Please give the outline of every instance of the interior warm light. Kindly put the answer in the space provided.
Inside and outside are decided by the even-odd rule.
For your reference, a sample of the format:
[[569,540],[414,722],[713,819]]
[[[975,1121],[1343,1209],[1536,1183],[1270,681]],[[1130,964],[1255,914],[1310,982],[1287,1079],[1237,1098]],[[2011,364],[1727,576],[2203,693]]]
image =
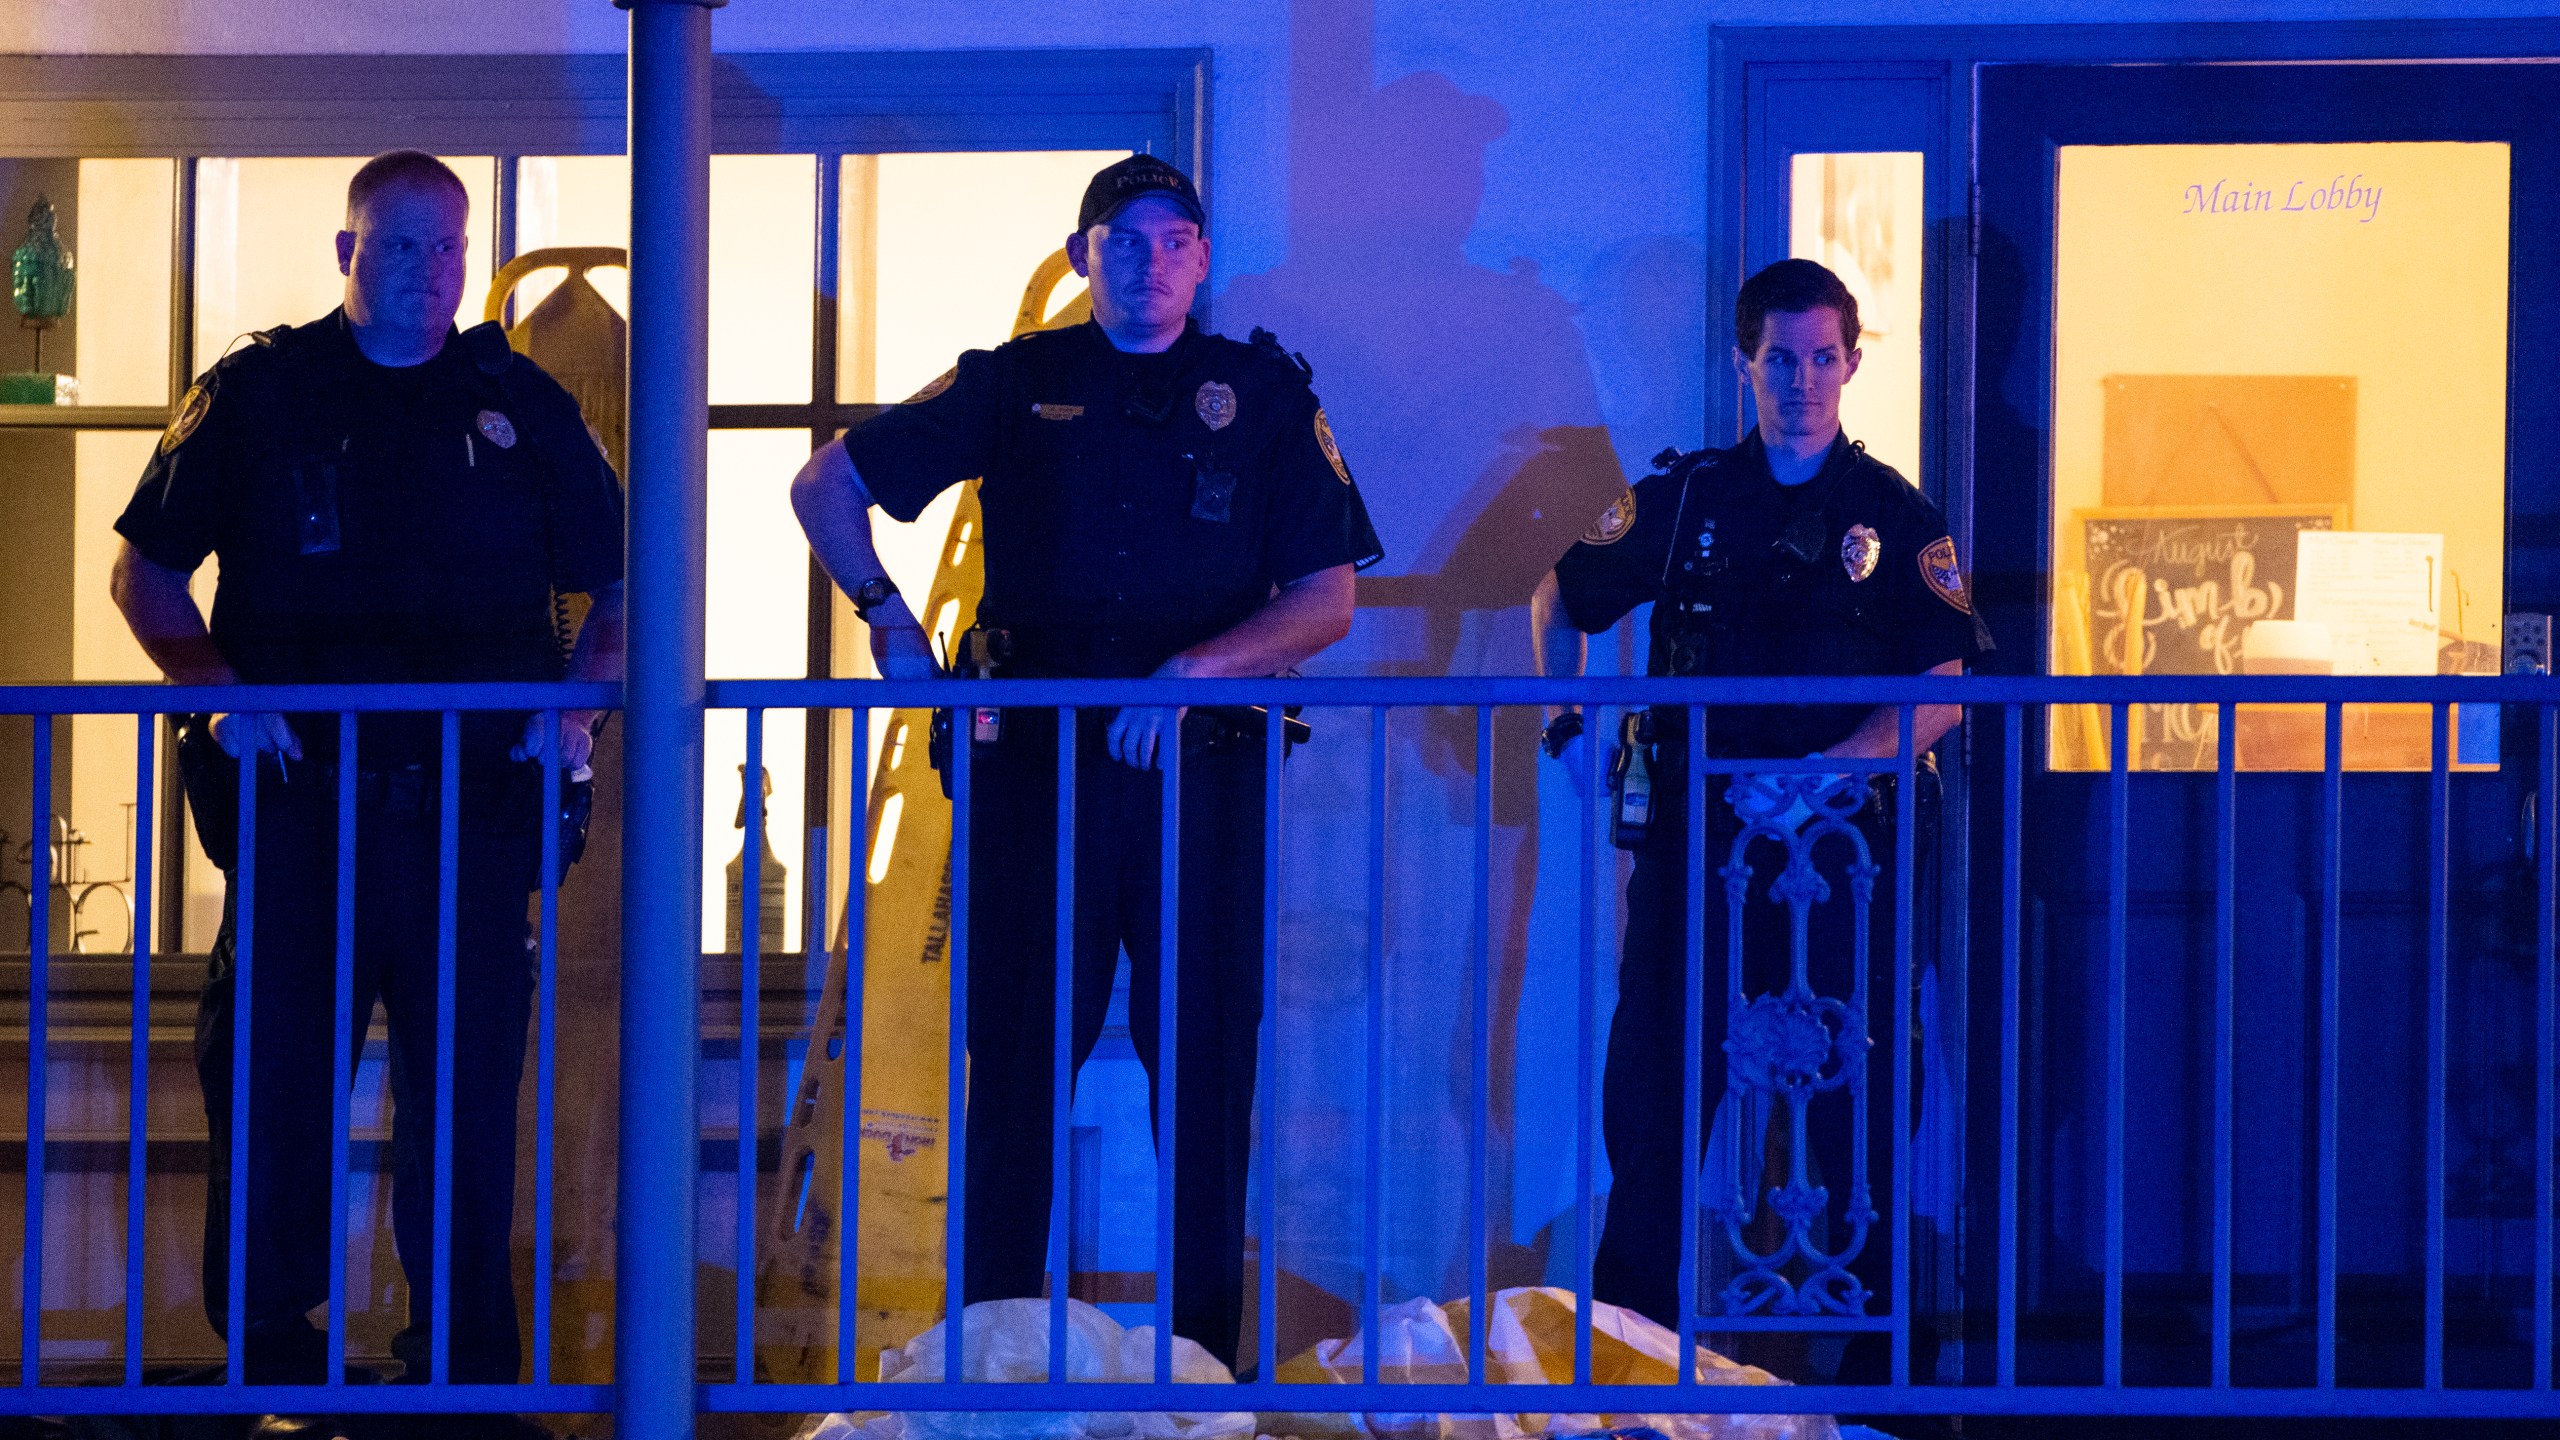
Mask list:
[[1817,260],[1838,274],[1860,304],[1862,358],[1854,381],[1842,394],[1842,424],[1847,434],[1916,485],[1923,481],[1920,425],[1922,405],[1921,344],[1925,156],[1918,152],[1808,153],[1791,157],[1789,256]]
[[[2243,674],[2283,650],[2287,666],[2343,675],[2496,673],[2503,598],[2511,155],[2504,144],[2070,146],[2059,151],[2055,231],[2050,667],[2055,674]],[[2212,771],[2222,742],[2211,706],[2144,705],[2131,708],[2127,751],[2138,770]],[[2428,707],[2349,705],[2341,764],[2354,769],[2427,769],[2432,761]],[[2240,769],[2318,769],[2325,763],[2319,710],[2249,705],[2235,715]],[[2112,742],[2101,706],[2055,709],[2050,763],[2062,769],[2104,769]],[[2457,764],[2496,763],[2495,707],[2457,706]],[[2267,622],[2300,630],[2282,646],[2249,630]],[[2295,654],[2314,630],[2332,637],[2327,655]],[[2445,384],[2446,357],[2462,357],[2462,384]]]
[[882,801],[866,873],[870,884],[881,884],[888,875],[903,809],[903,794],[893,790]]

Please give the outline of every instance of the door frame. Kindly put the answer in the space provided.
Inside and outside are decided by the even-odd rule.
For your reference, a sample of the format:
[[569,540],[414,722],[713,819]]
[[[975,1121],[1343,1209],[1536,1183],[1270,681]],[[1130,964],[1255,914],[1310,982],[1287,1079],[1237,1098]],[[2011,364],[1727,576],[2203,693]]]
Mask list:
[[[1978,264],[1981,242],[1982,76],[1992,68],[2019,65],[2253,65],[2313,62],[2560,59],[2560,19],[2398,20],[1919,26],[1710,26],[1707,116],[1714,118],[1706,156],[1707,294],[1703,432],[1709,444],[1731,443],[1744,423],[1745,399],[1726,359],[1731,297],[1750,271],[1785,254],[1788,159],[1797,152],[1918,149],[1925,165],[1922,349],[1922,484],[1942,508],[1963,554],[1975,554]],[[1998,1035],[1997,998],[1970,976],[1978,954],[1998,973],[1998,924],[1992,920],[1981,952],[1970,916],[1998,914],[1997,863],[1978,866],[1988,890],[1974,884],[1972,860],[1992,834],[1977,836],[1970,799],[1975,735],[1984,736],[1986,764],[1999,755],[1989,713],[1971,717],[1941,754],[1949,788],[1937,848],[1933,941],[1945,994],[1967,998],[1943,1008],[1940,1054],[1966,1056],[1971,1034]],[[1939,1317],[1959,1317],[1943,1337],[1942,1379],[1972,1378],[1964,1344],[1983,1306],[1962,1294],[1968,1244],[1962,1220],[1917,1257],[1929,1268],[1914,1276],[1913,1296],[1930,1295]],[[2042,564],[2028,570],[1981,575],[1976,598],[1989,609],[2041,616]],[[1967,1132],[1996,1117],[1997,1083],[1976,1087],[1961,1062],[1949,1078]],[[1967,1141],[1957,1142],[1961,1215],[1996,1213]],[[2028,633],[1991,661],[1991,668],[2037,668],[2044,650],[2041,634]],[[1891,116],[1855,103],[1860,88],[1884,82],[1907,91]]]

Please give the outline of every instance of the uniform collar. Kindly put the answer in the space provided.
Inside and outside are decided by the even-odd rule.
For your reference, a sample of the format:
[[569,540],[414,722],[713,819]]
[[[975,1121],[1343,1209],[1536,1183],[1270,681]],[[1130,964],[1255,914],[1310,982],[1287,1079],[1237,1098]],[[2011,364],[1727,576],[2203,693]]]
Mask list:
[[1183,330],[1169,350],[1152,354],[1122,351],[1114,344],[1096,320],[1088,319],[1081,327],[1088,335],[1090,344],[1103,354],[1143,361],[1163,356],[1183,357],[1179,363],[1187,364],[1189,354],[1201,336],[1196,317],[1186,316]]
[[[1778,488],[1810,496],[1825,496],[1861,453],[1843,430],[1837,433],[1815,475],[1798,486]],[[1754,473],[1776,485],[1775,477],[1768,463],[1765,444],[1755,424],[1737,448]]]
[[466,363],[459,330],[449,324],[444,342],[435,355],[417,366],[404,367],[384,366],[366,356],[352,334],[352,325],[342,304],[323,321],[346,355],[386,374],[410,374],[440,380],[450,375],[457,362]]

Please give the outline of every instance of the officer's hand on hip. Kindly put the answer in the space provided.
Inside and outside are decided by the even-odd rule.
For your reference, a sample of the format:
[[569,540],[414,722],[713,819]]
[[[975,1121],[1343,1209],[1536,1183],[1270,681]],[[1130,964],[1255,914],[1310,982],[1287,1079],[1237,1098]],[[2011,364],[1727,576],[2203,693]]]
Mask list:
[[903,596],[894,594],[873,610],[869,622],[871,648],[876,667],[883,677],[894,680],[916,680],[936,678],[938,665],[925,631],[905,603]]
[[1580,711],[1568,708],[1551,715],[1540,737],[1541,752],[1562,767],[1576,798],[1587,797],[1586,779],[1591,741],[1583,727],[1583,717]]
[[298,739],[283,714],[274,712],[239,712],[216,714],[211,725],[212,736],[227,755],[237,758],[246,750],[262,753],[275,753],[298,761],[303,755]]
[[1163,769],[1168,750],[1178,745],[1182,718],[1186,707],[1133,707],[1119,710],[1106,731],[1106,749],[1113,758],[1137,769]]
[[[573,774],[588,767],[594,747],[594,734],[602,714],[591,709],[560,712],[559,760],[562,769]],[[545,717],[539,713],[528,717],[523,736],[510,752],[510,758],[517,761],[539,760],[543,756]]]

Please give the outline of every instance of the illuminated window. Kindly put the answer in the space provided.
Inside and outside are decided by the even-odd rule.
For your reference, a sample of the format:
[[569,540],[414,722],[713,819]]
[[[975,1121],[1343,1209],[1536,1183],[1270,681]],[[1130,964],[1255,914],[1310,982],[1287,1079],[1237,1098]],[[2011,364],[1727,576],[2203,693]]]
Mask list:
[[1921,439],[1921,337],[1924,156],[1916,152],[1804,153],[1791,158],[1789,256],[1818,261],[1838,274],[1859,304],[1861,333],[1855,342],[1863,354],[1856,375],[1841,395],[1843,432],[1916,485],[1923,482]]
[[[2054,673],[2201,675],[2249,673],[2421,674],[2495,673],[2504,579],[2509,152],[2498,144],[2064,147],[2059,153],[2055,319],[2051,653]],[[2220,739],[2210,706],[2141,706],[2132,710],[2126,747],[2137,770],[2213,769]],[[2432,747],[2427,706],[2346,706],[2343,765],[2359,769],[2428,769]],[[2316,769],[2325,764],[2319,708],[2251,706],[2236,714],[2241,769]],[[2056,710],[2050,752],[2057,769],[2103,769],[2111,741],[2102,709]],[[2495,709],[2471,706],[2456,714],[2457,762],[2495,764]]]

